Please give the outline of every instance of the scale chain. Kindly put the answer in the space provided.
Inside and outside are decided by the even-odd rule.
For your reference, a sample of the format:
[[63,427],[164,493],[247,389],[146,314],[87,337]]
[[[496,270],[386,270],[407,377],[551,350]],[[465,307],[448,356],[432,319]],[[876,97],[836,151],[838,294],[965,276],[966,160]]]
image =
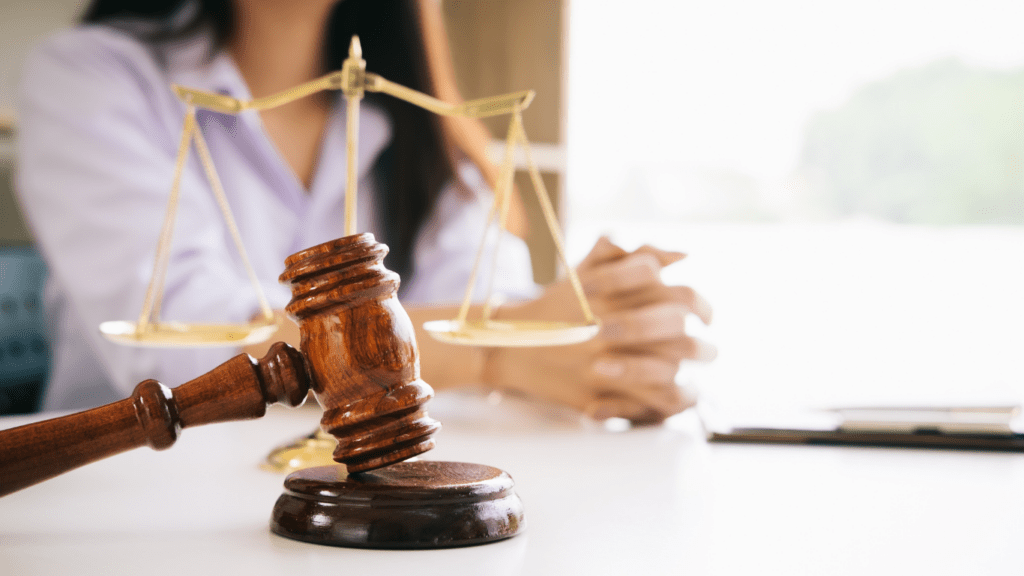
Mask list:
[[523,148],[531,179],[547,223],[561,260],[565,268],[587,322],[594,323],[595,319],[585,296],[579,279],[574,269],[568,262],[562,240],[562,233],[553,207],[537,167],[534,162],[519,110],[515,110],[516,126],[518,137]]
[[268,322],[274,321],[274,315],[257,276],[250,262],[221,182],[214,166],[211,155],[201,130],[196,127],[193,136],[199,158],[217,203],[229,232],[238,250],[242,263],[255,290],[264,320]]
[[188,104],[185,118],[166,211],[157,246],[152,275],[144,297],[144,302],[136,328],[137,335],[143,333],[149,328],[149,322],[157,323],[159,317],[164,281],[169,258],[169,251],[177,210],[181,181],[193,132],[195,131],[195,108]]
[[497,192],[495,196],[496,204],[500,199],[501,205],[498,220],[498,234],[493,251],[491,268],[492,272],[489,279],[483,313],[483,318],[485,322],[490,320],[494,308],[493,288],[495,275],[493,271],[497,270],[501,242],[505,232],[508,228],[508,219],[513,189],[515,141],[515,126],[510,126],[506,142],[505,151],[497,184]]

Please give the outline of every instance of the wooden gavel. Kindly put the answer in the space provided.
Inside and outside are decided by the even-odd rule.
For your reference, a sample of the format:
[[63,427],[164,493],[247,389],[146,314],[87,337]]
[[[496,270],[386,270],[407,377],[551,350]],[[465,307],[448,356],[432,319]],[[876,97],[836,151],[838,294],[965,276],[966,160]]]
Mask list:
[[424,452],[435,446],[432,436],[441,426],[427,415],[423,405],[433,396],[432,388],[419,378],[418,355],[412,323],[397,299],[398,275],[382,266],[387,247],[374,241],[372,234],[356,234],[316,246],[288,257],[281,281],[290,284],[293,297],[286,310],[299,321],[302,353],[279,341],[258,362],[247,354],[241,354],[203,375],[172,390],[153,379],[138,384],[130,398],[90,410],[0,432],[0,497],[89,463],[147,444],[158,451],[172,446],[182,429],[209,423],[258,418],[264,415],[268,405],[280,402],[294,407],[302,404],[311,389],[325,412],[320,426],[339,440],[333,457],[352,473],[380,468]]

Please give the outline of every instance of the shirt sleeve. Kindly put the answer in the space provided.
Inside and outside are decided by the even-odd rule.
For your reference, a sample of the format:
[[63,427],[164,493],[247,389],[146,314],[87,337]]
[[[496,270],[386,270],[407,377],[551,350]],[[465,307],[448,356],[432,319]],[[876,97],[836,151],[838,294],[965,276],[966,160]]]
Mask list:
[[[437,204],[417,238],[414,249],[414,271],[402,298],[403,304],[424,305],[458,304],[463,299],[484,233],[493,196],[478,170],[471,163],[465,162],[458,167],[462,187],[454,182],[448,185],[442,193]],[[497,233],[495,225],[488,233],[474,289],[473,301],[480,301],[486,297],[489,283],[493,276],[493,294],[512,299],[526,299],[536,297],[540,289],[534,282],[529,250],[523,240],[508,232]],[[496,243],[498,251],[497,258],[493,256]]]
[[[141,44],[122,33],[85,28],[65,32],[45,42],[28,58],[19,93],[19,158],[17,191],[28,220],[52,273],[67,292],[67,302],[87,326],[87,339],[116,388],[126,394],[140,381],[152,377],[174,386],[201,374],[238,352],[234,349],[157,350],[122,346],[107,342],[95,327],[106,320],[136,320],[152,273],[156,245],[166,209],[182,125],[167,122],[170,92],[153,56]],[[259,307],[227,232],[194,153],[186,164],[166,280],[161,317],[169,320],[213,322],[246,322]]]

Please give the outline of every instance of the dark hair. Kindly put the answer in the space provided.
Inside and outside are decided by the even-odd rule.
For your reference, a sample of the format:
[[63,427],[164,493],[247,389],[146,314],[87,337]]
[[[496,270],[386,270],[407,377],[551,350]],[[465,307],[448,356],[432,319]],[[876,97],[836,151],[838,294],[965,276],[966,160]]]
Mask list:
[[[392,122],[392,141],[374,167],[383,236],[380,240],[390,245],[387,266],[405,277],[413,271],[412,254],[416,237],[437,200],[443,186],[455,176],[454,156],[448,151],[439,119],[426,111],[391,97],[367,93],[367,100],[373,100],[386,110]],[[328,20],[324,54],[324,72],[340,69],[353,34],[359,36],[368,70],[395,82],[429,94],[434,93],[420,20],[418,4],[415,0],[342,0],[335,5]],[[193,0],[194,11],[182,12],[191,0],[94,0],[83,16],[83,22],[98,23],[124,18],[145,19],[161,24],[143,39],[152,42],[180,39],[205,28],[212,32],[217,47],[223,47],[235,34],[232,0]],[[188,16],[179,21],[178,14]]]

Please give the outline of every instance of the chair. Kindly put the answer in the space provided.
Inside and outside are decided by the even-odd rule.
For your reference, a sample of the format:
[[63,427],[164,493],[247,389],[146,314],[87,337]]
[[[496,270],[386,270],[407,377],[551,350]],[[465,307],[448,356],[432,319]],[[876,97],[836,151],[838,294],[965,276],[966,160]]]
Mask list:
[[35,250],[25,247],[0,247],[0,414],[18,414],[38,411],[47,377],[49,364],[49,354],[42,308],[42,292],[47,271],[43,260]]

